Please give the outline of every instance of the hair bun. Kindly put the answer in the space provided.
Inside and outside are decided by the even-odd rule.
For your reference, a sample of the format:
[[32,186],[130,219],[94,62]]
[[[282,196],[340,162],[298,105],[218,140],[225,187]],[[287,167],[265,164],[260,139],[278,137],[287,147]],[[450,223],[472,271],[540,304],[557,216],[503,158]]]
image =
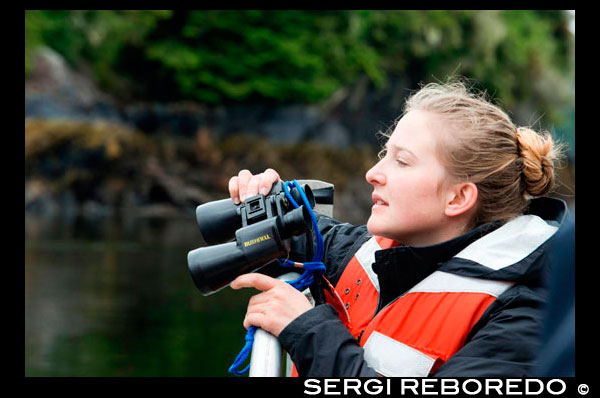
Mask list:
[[549,192],[554,185],[554,161],[557,156],[557,152],[554,143],[550,134],[546,133],[542,135],[529,128],[523,127],[518,127],[516,137],[518,142],[520,155],[522,159],[522,173],[523,179],[527,193],[533,196],[541,196]]

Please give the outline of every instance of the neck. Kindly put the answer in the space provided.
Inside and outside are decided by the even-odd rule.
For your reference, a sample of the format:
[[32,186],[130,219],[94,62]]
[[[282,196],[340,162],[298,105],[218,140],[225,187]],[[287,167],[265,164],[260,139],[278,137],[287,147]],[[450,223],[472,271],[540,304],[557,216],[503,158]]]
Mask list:
[[464,222],[458,222],[458,220],[448,220],[448,222],[444,224],[444,227],[431,231],[427,231],[422,234],[416,235],[404,240],[400,240],[404,245],[417,247],[422,246],[428,246],[441,243],[453,239],[466,233],[469,232],[468,223]]

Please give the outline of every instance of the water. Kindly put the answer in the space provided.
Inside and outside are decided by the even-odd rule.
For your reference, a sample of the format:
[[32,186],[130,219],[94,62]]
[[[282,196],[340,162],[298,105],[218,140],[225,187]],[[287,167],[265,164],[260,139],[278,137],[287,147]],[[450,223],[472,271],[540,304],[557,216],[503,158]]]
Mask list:
[[200,236],[193,218],[163,219],[112,219],[90,220],[75,218],[64,220],[41,219],[25,215],[25,376],[228,376],[227,370],[244,343],[245,330],[242,325],[248,298],[257,292],[248,288],[237,292],[227,288],[209,297],[202,296],[195,288],[187,270],[187,252],[200,245]]

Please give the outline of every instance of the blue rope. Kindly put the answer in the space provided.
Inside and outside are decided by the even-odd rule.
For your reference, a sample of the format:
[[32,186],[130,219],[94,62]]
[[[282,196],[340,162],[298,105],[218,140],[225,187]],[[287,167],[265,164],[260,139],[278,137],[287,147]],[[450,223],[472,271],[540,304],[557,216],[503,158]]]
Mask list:
[[322,236],[318,228],[317,220],[306,196],[304,192],[299,183],[295,179],[290,183],[289,181],[284,183],[284,190],[286,197],[292,204],[295,208],[299,207],[299,206],[294,199],[290,193],[288,186],[293,185],[297,188],[303,200],[304,204],[308,210],[311,217],[313,227],[316,237],[316,248],[315,253],[312,260],[314,262],[321,262],[323,256],[324,250],[324,245]]
[[255,333],[258,327],[254,326],[250,326],[246,334],[245,339],[246,343],[236,358],[234,362],[230,367],[228,371],[238,376],[244,375],[250,369],[250,363],[241,371],[237,370],[246,359],[251,351],[254,340]]
[[[316,272],[320,276],[325,272],[326,268],[322,262],[322,258],[324,253],[324,245],[322,236],[319,230],[316,218],[308,200],[298,181],[294,180],[291,182],[288,181],[284,183],[284,192],[286,197],[295,208],[300,207],[289,192],[290,186],[294,186],[298,189],[305,206],[308,210],[312,221],[312,227],[316,237],[316,246],[315,253],[311,262],[299,263],[290,261],[286,259],[278,259],[279,264],[284,267],[294,267],[304,269],[304,271],[300,277],[293,281],[285,281],[298,290],[302,291],[314,283],[314,275]],[[241,371],[237,370],[247,358],[251,352],[257,327],[255,326],[250,326],[245,337],[245,344],[229,369],[229,372],[239,376],[244,375],[250,369],[250,363]]]

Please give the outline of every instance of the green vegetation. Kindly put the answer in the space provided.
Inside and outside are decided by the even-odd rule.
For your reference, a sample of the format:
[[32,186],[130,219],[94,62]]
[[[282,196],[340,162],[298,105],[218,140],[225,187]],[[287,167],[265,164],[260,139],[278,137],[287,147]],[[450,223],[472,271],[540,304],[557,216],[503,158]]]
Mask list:
[[89,67],[105,90],[118,94],[120,98],[142,98],[146,100],[192,100],[214,105],[232,102],[312,103],[324,100],[338,89],[365,75],[376,88],[383,88],[391,78],[404,77],[411,88],[421,81],[442,80],[449,74],[467,75],[479,82],[509,108],[531,102],[544,117],[556,122],[565,105],[573,101],[574,61],[574,37],[567,28],[571,16],[565,11],[423,10],[216,10],[182,11],[157,10],[145,11],[111,10],[26,10],[25,71],[31,71],[31,50],[40,45],[50,46],[59,52],[73,65]]

